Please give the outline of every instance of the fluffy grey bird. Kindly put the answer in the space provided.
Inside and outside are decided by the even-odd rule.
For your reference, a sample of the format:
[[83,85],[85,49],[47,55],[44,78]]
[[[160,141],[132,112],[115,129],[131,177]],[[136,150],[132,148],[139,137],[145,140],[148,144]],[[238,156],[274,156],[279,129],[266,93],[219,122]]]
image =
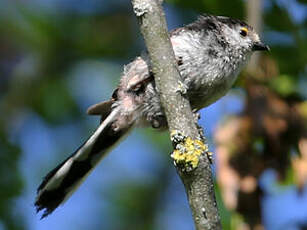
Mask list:
[[[68,198],[115,143],[134,126],[139,124],[150,125],[154,128],[167,128],[167,123],[155,84],[148,57],[138,57],[125,67],[118,87],[114,92],[110,100],[102,102],[93,106],[88,109],[88,115],[101,115],[101,123],[95,132],[90,136],[88,140],[71,155],[54,169],[48,173],[38,188],[35,204],[37,211],[44,210],[42,218],[46,217]],[[170,32],[171,41],[179,68],[183,83],[187,86],[187,95],[193,109],[198,110],[211,104],[226,94],[234,82],[241,69],[247,62],[253,51],[262,50],[269,50],[268,46],[264,45],[252,27],[239,20],[227,17],[206,15],[200,17],[194,22]]]

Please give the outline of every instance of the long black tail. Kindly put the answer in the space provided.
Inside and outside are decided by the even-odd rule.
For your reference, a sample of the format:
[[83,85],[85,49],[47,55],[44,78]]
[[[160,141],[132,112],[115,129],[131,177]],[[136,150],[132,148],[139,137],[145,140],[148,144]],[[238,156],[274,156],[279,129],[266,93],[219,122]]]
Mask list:
[[43,181],[38,188],[35,204],[37,211],[45,210],[41,218],[48,216],[51,213],[61,204],[70,197],[70,196],[98,163],[108,151],[129,129],[129,128],[118,130],[114,130],[112,126],[113,123],[119,115],[119,108],[115,108],[101,124],[88,140],[81,146],[70,156],[46,175]]

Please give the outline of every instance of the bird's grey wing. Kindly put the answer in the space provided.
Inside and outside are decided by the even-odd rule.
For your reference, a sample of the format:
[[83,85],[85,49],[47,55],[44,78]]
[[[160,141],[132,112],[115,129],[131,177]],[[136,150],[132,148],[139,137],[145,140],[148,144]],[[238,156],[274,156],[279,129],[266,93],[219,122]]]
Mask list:
[[153,76],[147,65],[147,61],[143,58],[139,57],[125,67],[123,76],[122,76],[119,87],[115,89],[110,100],[100,102],[91,106],[87,110],[87,115],[100,115],[102,120],[103,120],[110,114],[113,103],[118,100],[118,94],[119,90],[122,97],[124,92],[137,92],[144,89],[145,85],[152,81],[153,81]]
[[93,105],[88,108],[87,110],[87,114],[90,115],[102,115],[100,116],[105,117],[110,113],[113,102],[112,100],[107,100],[109,101],[104,101]]
[[[137,92],[140,90],[144,90],[144,87],[149,83],[154,81],[154,76],[152,71],[150,67],[150,64],[149,59],[147,55],[143,55],[143,57],[139,57],[125,67],[124,72],[124,74],[121,79],[119,87],[120,89],[124,89],[124,91],[129,92]],[[182,64],[182,58],[180,57],[176,57],[178,66]],[[175,42],[172,42],[173,47],[175,44],[176,46]]]
[[150,82],[154,80],[153,75],[149,67],[149,62],[147,57],[143,57],[138,57],[132,62],[127,65],[124,69],[124,73],[121,79],[119,87],[121,90],[121,92],[137,92],[140,90],[144,89],[143,87]]

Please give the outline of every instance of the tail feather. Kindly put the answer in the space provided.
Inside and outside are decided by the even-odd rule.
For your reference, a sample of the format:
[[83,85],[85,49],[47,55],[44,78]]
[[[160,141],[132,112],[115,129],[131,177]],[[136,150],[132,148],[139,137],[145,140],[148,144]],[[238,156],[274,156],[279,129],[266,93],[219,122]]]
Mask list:
[[38,188],[35,204],[37,212],[44,210],[44,212],[41,218],[45,217],[52,213],[56,208],[66,200],[81,183],[108,151],[128,130],[129,126],[125,129],[115,130],[111,127],[118,114],[118,108],[113,110],[109,116],[103,121],[93,135],[70,156],[46,175],[43,181]]

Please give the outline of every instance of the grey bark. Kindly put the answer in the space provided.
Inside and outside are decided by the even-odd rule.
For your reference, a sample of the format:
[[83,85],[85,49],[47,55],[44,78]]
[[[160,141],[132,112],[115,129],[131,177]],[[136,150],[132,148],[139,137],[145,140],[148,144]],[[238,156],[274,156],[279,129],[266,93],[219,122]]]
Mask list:
[[[171,133],[175,132],[181,134],[186,137],[190,137],[193,140],[202,140],[202,136],[195,121],[195,117],[192,112],[189,102],[185,96],[185,87],[181,81],[180,74],[178,70],[173,50],[170,41],[166,24],[165,16],[161,4],[164,1],[158,0],[132,0],[133,9],[138,19],[141,31],[145,41],[148,50],[151,63],[151,67],[154,74],[155,80],[162,104],[167,118],[169,129]],[[177,171],[184,184],[193,216],[195,224],[197,230],[221,229],[221,225],[216,202],[210,162],[210,161],[205,151],[198,158],[197,166],[189,169],[176,164]],[[175,142],[173,137],[172,141]]]

